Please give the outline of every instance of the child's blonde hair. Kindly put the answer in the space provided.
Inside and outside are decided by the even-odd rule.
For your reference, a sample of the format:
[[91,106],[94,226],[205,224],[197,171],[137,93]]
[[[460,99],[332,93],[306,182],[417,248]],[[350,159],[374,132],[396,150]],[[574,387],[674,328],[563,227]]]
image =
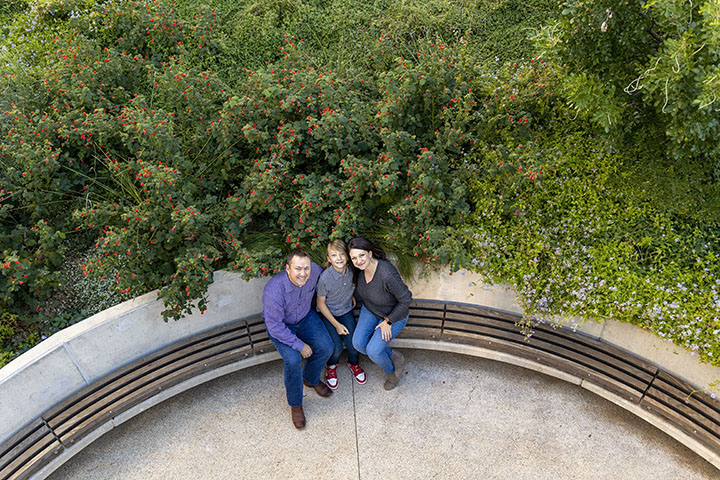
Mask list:
[[347,246],[343,240],[339,239],[335,239],[330,242],[327,246],[326,251],[326,255],[325,268],[328,268],[330,265],[328,258],[330,250],[338,251],[343,253],[348,261],[349,259],[348,251]]

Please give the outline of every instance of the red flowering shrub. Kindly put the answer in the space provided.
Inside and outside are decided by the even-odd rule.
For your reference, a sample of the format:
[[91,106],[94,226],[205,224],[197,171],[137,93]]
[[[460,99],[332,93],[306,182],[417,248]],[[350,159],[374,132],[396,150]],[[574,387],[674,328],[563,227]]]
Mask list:
[[6,78],[6,92],[17,91],[21,83],[37,92],[34,97],[5,98],[1,152],[8,174],[3,178],[0,214],[4,220],[0,237],[3,265],[0,281],[3,306],[21,314],[26,305],[38,309],[61,280],[55,272],[69,248],[94,248],[98,255],[83,264],[85,273],[114,281],[116,290],[132,296],[156,288],[166,304],[165,316],[179,318],[195,305],[205,310],[204,296],[216,268],[236,269],[248,276],[274,273],[281,264],[284,250],[298,244],[320,252],[329,239],[367,232],[381,235],[399,251],[425,260],[460,264],[463,253],[454,227],[468,212],[462,176],[456,173],[453,158],[475,143],[466,129],[473,100],[467,85],[460,83],[453,50],[444,44],[429,45],[411,59],[397,57],[379,41],[372,70],[336,72],[316,67],[296,40],[288,37],[281,62],[253,71],[247,69],[232,92],[211,73],[194,71],[185,61],[185,49],[205,48],[214,13],[198,15],[194,26],[185,24],[160,2],[112,3],[96,7],[93,14],[77,17],[77,34],[69,39],[58,38],[48,67]]

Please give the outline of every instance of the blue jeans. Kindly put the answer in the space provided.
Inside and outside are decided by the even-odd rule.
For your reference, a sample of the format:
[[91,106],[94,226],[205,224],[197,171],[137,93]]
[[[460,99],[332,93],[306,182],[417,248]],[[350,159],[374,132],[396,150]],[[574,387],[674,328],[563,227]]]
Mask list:
[[306,360],[304,370],[302,366],[302,358],[300,352],[270,336],[269,336],[275,347],[282,357],[284,365],[284,380],[288,404],[292,407],[302,406],[303,394],[303,379],[311,385],[317,385],[320,380],[320,376],[325,365],[333,350],[333,345],[323,324],[317,313],[313,309],[297,324],[287,324],[288,328],[301,340],[312,348],[313,354]]
[[354,347],[352,343],[353,334],[356,327],[356,321],[352,310],[344,314],[335,317],[338,322],[345,326],[348,330],[349,334],[340,336],[334,326],[323,315],[322,319],[327,329],[334,346],[333,352],[327,363],[329,365],[337,365],[343,350],[343,343],[347,349],[348,362],[353,365],[358,364],[359,358],[359,353]]
[[[368,355],[370,359],[381,367],[386,374],[393,373],[395,368],[391,359],[393,353],[381,336],[381,330],[374,328],[384,320],[379,318],[362,306],[353,338],[353,346],[360,352]],[[392,323],[391,328],[392,336],[391,340],[396,337],[405,326],[408,320],[406,316],[403,320]]]

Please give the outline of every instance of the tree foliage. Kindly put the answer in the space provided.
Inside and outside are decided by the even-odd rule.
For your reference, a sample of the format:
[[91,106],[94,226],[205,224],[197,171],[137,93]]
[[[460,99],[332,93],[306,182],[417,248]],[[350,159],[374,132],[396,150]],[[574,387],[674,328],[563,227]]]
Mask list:
[[587,0],[569,0],[557,22],[545,26],[536,37],[542,44],[548,57],[562,65],[567,75],[563,81],[564,95],[580,114],[602,128],[617,146],[642,143],[657,156],[667,153],[677,161],[699,160],[706,164],[709,178],[720,179],[720,148],[716,140],[720,134],[720,28],[720,4],[713,0],[701,2],[680,2],[673,0],[655,0],[631,2],[615,1],[600,3]]

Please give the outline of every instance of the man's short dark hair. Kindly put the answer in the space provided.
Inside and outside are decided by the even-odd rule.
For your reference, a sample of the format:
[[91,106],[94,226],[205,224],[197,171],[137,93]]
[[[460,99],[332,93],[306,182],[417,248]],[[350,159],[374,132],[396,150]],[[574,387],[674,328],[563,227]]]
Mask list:
[[293,248],[288,254],[286,258],[286,265],[290,266],[291,261],[295,257],[306,258],[310,258],[310,256],[307,251],[301,248]]

